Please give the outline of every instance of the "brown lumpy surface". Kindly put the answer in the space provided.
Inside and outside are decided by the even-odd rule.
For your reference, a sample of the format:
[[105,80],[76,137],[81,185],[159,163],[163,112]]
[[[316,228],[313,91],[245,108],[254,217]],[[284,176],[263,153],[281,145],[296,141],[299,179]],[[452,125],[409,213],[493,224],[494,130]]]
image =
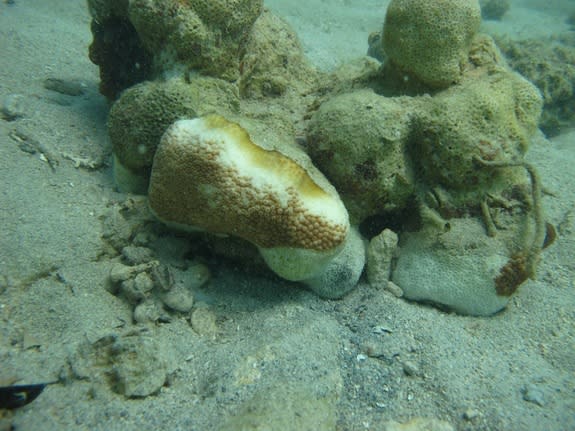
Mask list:
[[282,201],[276,190],[269,186],[255,185],[253,179],[233,166],[221,162],[220,158],[224,143],[218,140],[203,140],[193,137],[187,142],[181,142],[177,136],[168,131],[164,137],[155,157],[149,194],[150,206],[163,221],[199,228],[210,232],[238,236],[264,248],[285,247],[299,248],[323,251],[335,248],[344,240],[347,233],[347,225],[334,223],[309,211],[304,202],[306,198],[332,199],[329,195],[319,188],[296,163],[278,152],[265,150],[252,143],[249,150],[255,153],[255,162],[275,166],[279,176],[281,170],[290,171],[287,175],[296,179],[285,189],[287,201]]

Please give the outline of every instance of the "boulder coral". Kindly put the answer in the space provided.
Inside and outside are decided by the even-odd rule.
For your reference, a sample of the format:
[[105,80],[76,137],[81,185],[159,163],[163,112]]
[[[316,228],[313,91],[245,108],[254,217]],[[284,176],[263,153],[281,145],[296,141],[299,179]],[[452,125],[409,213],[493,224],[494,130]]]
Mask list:
[[[310,286],[324,297],[340,296],[355,285],[363,267],[363,243],[350,230],[348,214],[336,191],[302,152],[288,146],[278,146],[279,138],[271,148],[254,142],[245,128],[220,116],[212,115],[195,119],[177,121],[166,131],[155,155],[150,184],[149,203],[153,211],[162,221],[178,227],[203,230],[213,233],[238,236],[255,244],[271,269],[284,278],[294,281],[310,281]],[[360,256],[358,263],[351,269],[347,258],[333,265],[335,259],[344,249],[346,257]],[[331,273],[339,274],[334,278]]]
[[114,172],[116,183],[121,190],[136,193],[145,193],[154,155],[162,135],[171,123],[180,118],[190,118],[216,111],[223,113],[237,111],[239,102],[236,88],[224,80],[205,77],[196,77],[189,82],[182,79],[174,78],[167,81],[147,81],[136,85],[123,92],[119,99],[113,105],[109,115],[108,128],[114,154]]
[[[518,285],[512,280],[505,280],[502,287],[502,278],[513,261],[512,256],[518,255],[518,250],[522,250],[527,243],[535,240],[534,220],[529,216],[509,217],[506,224],[507,230],[502,230],[495,236],[486,236],[484,224],[477,217],[450,218],[448,229],[428,223],[419,231],[404,233],[401,242],[401,252],[392,273],[392,281],[400,286],[405,297],[412,300],[429,302],[465,315],[489,316],[503,309],[509,301],[510,293],[506,289],[514,290]],[[513,268],[514,277],[522,276],[521,283],[529,276],[531,268]]]
[[542,40],[532,39],[522,40],[498,39],[497,43],[505,54],[512,68],[520,73],[526,78],[535,84],[543,96],[544,104],[540,127],[547,136],[556,136],[564,129],[571,128],[575,125],[575,36],[573,31],[560,36]]
[[[308,65],[295,35],[286,23],[262,9],[262,0],[122,0],[88,0],[96,32],[90,55],[101,63],[102,87],[116,99],[110,112],[109,129],[114,151],[116,180],[123,190],[147,194],[152,213],[168,225],[248,241],[271,270],[285,279],[305,283],[321,297],[338,298],[355,288],[366,260],[362,231],[374,235],[386,228],[397,232],[399,245],[378,260],[385,247],[371,246],[370,261],[381,286],[388,275],[408,299],[435,303],[465,314],[490,315],[505,307],[511,294],[534,273],[546,238],[552,231],[545,223],[541,200],[541,181],[534,167],[525,162],[525,155],[536,132],[542,105],[541,95],[533,85],[511,70],[491,38],[478,33],[480,14],[478,0],[391,0],[381,35],[371,35],[371,49],[384,63],[368,58],[345,65],[328,76]],[[145,69],[131,81],[124,79],[140,62]],[[113,72],[121,48],[126,47],[127,59]]]
[[[354,223],[373,225],[373,215],[380,218],[380,226],[399,228],[399,251],[390,277],[402,290],[406,298],[435,303],[465,314],[490,315],[505,307],[511,294],[527,279],[533,276],[544,242],[545,226],[540,197],[540,181],[534,168],[523,161],[531,140],[536,132],[542,106],[541,94],[533,85],[510,69],[491,38],[477,33],[479,11],[476,2],[466,0],[430,2],[419,0],[394,1],[390,3],[383,32],[384,62],[376,76],[367,69],[363,78],[354,78],[354,82],[364,84],[341,85],[325,97],[312,114],[307,129],[307,149],[313,160],[340,192]],[[468,249],[462,250],[456,238],[469,238]],[[486,255],[496,256],[486,264],[479,264]],[[448,44],[436,43],[445,36]],[[462,285],[463,280],[469,280],[468,288]],[[427,276],[431,267],[434,276]]]
[[410,130],[410,108],[412,104],[408,98],[385,98],[368,89],[364,89],[335,96],[321,105],[310,121],[308,129],[308,151],[314,162],[331,180],[343,199],[353,220],[358,223],[370,216],[399,210],[405,207],[414,192],[413,173],[405,157],[405,142]]
[[416,79],[433,88],[444,88],[460,81],[471,43],[479,28],[481,20],[481,13],[478,0],[438,0],[432,1],[410,0],[392,0],[387,9],[383,30],[383,48],[392,65],[407,77]]
[[[110,0],[89,0],[88,5],[94,21],[100,23],[119,21],[135,29],[134,37],[140,42],[142,47],[150,56],[152,76],[160,76],[164,73],[175,69],[194,70],[212,76],[232,81],[238,78],[242,45],[253,24],[263,9],[263,0],[204,0],[200,1],[178,0],[126,0],[122,1]],[[104,67],[113,67],[113,65],[104,65]]]
[[440,185],[451,190],[493,190],[499,180],[508,183],[518,180],[512,177],[509,169],[495,173],[474,163],[474,156],[489,161],[499,161],[522,160],[527,150],[531,137],[536,130],[542,104],[541,98],[536,88],[519,75],[508,70],[501,69],[478,79],[474,76],[467,78],[459,85],[446,90],[427,100],[427,107],[414,117],[411,130],[411,156],[424,182],[429,186]]
[[243,45],[254,23],[263,9],[263,0],[203,0],[199,1],[183,0],[88,0],[88,6],[92,19],[92,31],[94,38],[90,51],[92,61],[100,67],[102,93],[113,100],[124,89],[137,83],[129,75],[135,75],[141,80],[167,77],[192,71],[234,82],[239,76]]
[[287,23],[267,10],[264,10],[255,22],[245,44],[245,51],[240,64],[240,78],[238,82],[239,90],[242,97],[251,98],[274,97],[284,95],[288,90],[302,92],[317,85],[319,74],[309,63],[305,57],[297,36]]

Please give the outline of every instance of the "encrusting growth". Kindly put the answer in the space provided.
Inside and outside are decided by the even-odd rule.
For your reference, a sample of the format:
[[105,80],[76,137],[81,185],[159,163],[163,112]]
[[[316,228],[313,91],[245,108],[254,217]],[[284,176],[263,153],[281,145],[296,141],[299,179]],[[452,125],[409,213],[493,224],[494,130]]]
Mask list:
[[[513,254],[506,265],[502,267],[499,274],[495,280],[496,291],[498,295],[509,296],[514,293],[519,286],[529,278],[534,278],[536,274],[536,268],[540,258],[540,253],[546,246],[547,224],[544,217],[541,200],[541,182],[536,169],[530,164],[524,161],[508,162],[502,162],[488,161],[476,156],[472,160],[483,167],[492,168],[521,167],[525,168],[529,175],[531,183],[532,206],[533,206],[532,216],[535,224],[535,231],[531,242],[525,245],[523,249]],[[492,224],[492,221],[486,220],[488,231],[494,234],[489,228]]]

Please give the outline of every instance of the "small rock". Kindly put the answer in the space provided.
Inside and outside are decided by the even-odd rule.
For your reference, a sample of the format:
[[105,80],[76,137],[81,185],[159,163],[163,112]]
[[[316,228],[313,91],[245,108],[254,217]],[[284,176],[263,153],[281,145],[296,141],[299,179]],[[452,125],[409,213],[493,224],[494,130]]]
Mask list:
[[173,287],[174,283],[174,278],[172,270],[170,266],[165,264],[160,264],[152,269],[152,277],[156,286],[159,291],[169,291]]
[[433,418],[424,418],[418,417],[404,423],[399,423],[395,421],[389,421],[379,424],[381,426],[373,428],[383,431],[455,431],[455,428],[448,422]]
[[418,367],[414,362],[407,360],[403,362],[403,369],[404,373],[408,376],[415,376],[419,375],[420,371]]
[[542,390],[537,386],[533,384],[528,384],[522,388],[522,394],[524,400],[535,404],[542,407],[545,405],[544,394]]
[[140,295],[135,291],[134,284],[135,284],[133,279],[129,279],[122,282],[119,290],[129,303],[136,304],[142,301],[145,297]]
[[137,274],[135,278],[123,281],[121,284],[121,289],[120,289],[122,293],[131,304],[136,304],[142,301],[148,297],[150,292],[153,288],[154,284],[148,273],[142,272]]
[[463,419],[467,421],[472,421],[475,419],[480,416],[480,412],[477,410],[472,408],[468,408],[463,414]]
[[162,295],[161,298],[164,304],[168,307],[176,311],[184,313],[188,312],[192,309],[194,301],[194,297],[192,292],[188,288],[181,285],[176,285],[170,290]]
[[133,318],[134,322],[138,324],[142,324],[155,323],[163,319],[164,312],[161,306],[157,301],[152,299],[147,300],[142,302],[135,307],[133,313]]
[[216,320],[216,316],[211,310],[206,307],[197,307],[192,313],[190,317],[190,323],[193,329],[198,335],[213,338],[215,338],[219,332]]
[[376,325],[378,326],[373,327],[372,332],[373,334],[380,335],[390,334],[394,331],[390,328],[386,326],[380,325]]
[[398,241],[398,237],[396,233],[388,229],[384,229],[380,234],[372,238],[367,249],[367,276],[368,280],[371,285],[385,287],[390,277],[391,263],[397,248]]
[[110,280],[113,282],[119,282],[127,280],[134,277],[138,274],[145,271],[152,269],[158,265],[158,261],[154,261],[142,264],[133,266],[129,266],[121,264],[116,264],[111,268],[110,273]]
[[13,121],[24,116],[25,115],[24,104],[25,97],[20,94],[7,94],[2,101],[2,106],[1,110],[3,119],[7,121]]
[[85,86],[82,82],[71,80],[65,80],[57,78],[46,78],[43,83],[44,88],[62,94],[70,96],[77,96],[81,95],[85,93]]
[[130,246],[123,247],[122,251],[122,255],[130,265],[135,265],[139,264],[146,263],[154,259],[154,255],[152,250],[146,247]]
[[365,353],[368,356],[374,358],[380,358],[385,356],[385,349],[383,345],[383,344],[375,342],[367,342],[363,347],[362,349]]
[[192,289],[198,288],[210,280],[211,276],[209,269],[205,264],[199,263],[195,263],[188,268],[185,272],[186,274],[186,284]]
[[137,275],[134,279],[135,288],[136,290],[145,294],[149,293],[154,287],[154,283],[150,276],[146,272],[142,272]]
[[403,291],[400,286],[391,281],[388,281],[386,285],[385,290],[389,292],[396,297],[399,298],[403,297]]

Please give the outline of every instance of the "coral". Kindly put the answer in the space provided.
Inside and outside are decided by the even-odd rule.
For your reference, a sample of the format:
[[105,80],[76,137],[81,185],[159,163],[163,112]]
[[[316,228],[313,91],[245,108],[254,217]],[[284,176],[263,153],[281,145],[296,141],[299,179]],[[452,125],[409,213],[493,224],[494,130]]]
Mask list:
[[[503,308],[517,287],[534,274],[546,233],[537,174],[523,159],[537,127],[543,101],[535,87],[511,69],[491,38],[477,33],[482,16],[477,0],[391,0],[382,32],[370,35],[370,52],[384,63],[366,58],[347,64],[327,76],[310,67],[290,26],[263,9],[262,0],[134,0],[128,1],[88,0],[95,30],[91,56],[101,67],[102,89],[112,99],[122,92],[110,111],[109,130],[114,152],[116,181],[122,190],[149,194],[149,204],[158,219],[174,227],[211,233],[216,248],[252,264],[266,266],[285,279],[305,283],[320,296],[336,299],[352,289],[359,279],[366,259],[364,240],[355,226],[373,235],[388,227],[399,232],[398,256],[391,252],[392,244],[373,242],[369,279],[383,285],[390,274],[408,298],[437,303],[463,313],[486,315]],[[137,301],[148,296],[150,281],[143,276],[126,284],[126,295]],[[157,320],[159,302],[139,302],[140,321]],[[177,308],[184,302],[178,290],[168,302]],[[126,76],[139,69],[131,82]]]
[[[347,212],[335,190],[297,147],[280,146],[281,138],[271,147],[263,147],[253,141],[245,128],[220,116],[211,115],[197,119],[177,121],[166,131],[155,155],[150,184],[149,197],[150,207],[161,220],[175,226],[237,236],[257,245],[264,259],[271,269],[286,279],[298,281],[319,276],[330,262],[346,247],[350,229]],[[363,264],[353,275],[359,278]]]
[[404,143],[409,133],[410,111],[414,109],[415,104],[408,98],[387,98],[380,96],[369,90],[360,90],[331,97],[324,102],[313,116],[309,124],[307,149],[314,162],[335,186],[347,207],[353,222],[360,222],[369,216],[397,210],[404,207],[414,192],[414,185],[411,172],[404,155]]
[[[301,281],[313,290],[318,295],[325,298],[340,298],[354,288],[357,284],[362,273],[366,260],[365,249],[365,245],[359,232],[355,228],[350,230],[340,251],[323,266],[322,265],[321,270],[310,276],[308,276]],[[268,250],[260,249],[262,255],[267,262],[277,261],[277,250]],[[274,265],[270,264],[271,268],[283,268],[286,264],[283,262],[275,263]],[[306,261],[308,258],[302,255],[302,261]],[[281,258],[285,257],[286,253],[281,252]],[[295,252],[292,250],[288,250],[290,254]]]
[[195,77],[189,82],[179,79],[172,79],[168,81],[154,81],[141,83],[125,91],[112,107],[109,116],[108,127],[115,157],[115,172],[116,182],[122,190],[140,193],[146,192],[149,173],[155,152],[164,131],[176,120],[183,117],[189,118],[215,111],[224,113],[237,110],[238,104],[235,88],[227,82],[213,78]]
[[347,213],[337,197],[322,187],[300,166],[291,159],[278,151],[264,149],[254,143],[243,128],[218,116],[209,116],[194,120],[181,120],[172,125],[164,136],[155,157],[149,196],[151,206],[161,219],[175,223],[200,227],[210,232],[226,234],[233,233],[263,248],[292,247],[323,251],[332,249],[341,244],[347,233]]
[[510,170],[502,170],[495,175],[492,171],[477,165],[473,160],[475,156],[491,161],[504,161],[521,160],[528,147],[530,138],[536,129],[542,103],[536,88],[518,75],[506,70],[501,70],[480,78],[470,77],[457,86],[444,91],[429,99],[426,109],[422,110],[414,116],[410,148],[410,154],[426,184],[443,186],[453,190],[489,190],[500,180],[511,181]]
[[93,41],[89,49],[90,60],[100,68],[100,92],[110,100],[115,100],[121,91],[147,79],[151,74],[151,55],[143,47],[134,28],[128,20],[121,18],[113,17],[101,22],[94,19],[91,25]]
[[245,53],[240,64],[240,70],[241,74],[239,82],[240,94],[248,98],[283,95],[288,89],[302,93],[317,83],[318,73],[309,63],[303,54],[297,35],[293,31],[285,22],[268,11],[264,11],[255,22],[245,45]]
[[[125,38],[137,40],[150,57],[152,76],[159,76],[192,70],[231,81],[238,79],[241,50],[246,37],[262,9],[263,0],[222,0],[212,1],[166,0],[135,0],[118,2],[114,0],[89,0],[89,9],[94,20],[104,32],[104,39],[114,32],[110,22],[121,22],[135,30],[135,35],[129,34]],[[117,57],[107,57],[100,55],[99,66],[105,70],[114,70]],[[122,51],[124,47],[131,47],[135,42],[126,43],[121,40],[122,34],[118,34],[120,38],[116,38],[116,52]]]
[[443,88],[460,81],[472,40],[479,28],[481,19],[479,3],[473,0],[392,0],[387,9],[383,31],[383,48],[392,64],[405,75],[416,79],[433,88]]
[[390,278],[393,259],[397,253],[398,249],[398,237],[396,233],[388,229],[384,229],[381,233],[372,238],[367,248],[367,259],[366,272],[367,278],[370,284],[379,288],[386,287]]
[[516,41],[501,38],[497,42],[507,57],[511,67],[516,70],[536,85],[541,92],[544,102],[543,113],[540,126],[547,136],[553,136],[559,134],[563,128],[573,127],[575,120],[575,35],[565,35],[557,38],[537,40],[533,39]]
[[497,294],[495,282],[501,268],[505,266],[508,259],[506,241],[501,237],[491,238],[485,235],[483,226],[479,221],[472,218],[450,219],[450,231],[439,233],[430,226],[418,232],[404,234],[400,245],[401,249],[392,277],[393,282],[399,285],[408,299],[432,302],[464,314],[487,316],[495,313],[506,306],[510,297]]
[[[490,315],[506,306],[510,294],[534,272],[543,243],[541,234],[544,224],[536,189],[529,193],[530,185],[538,183],[523,160],[541,113],[542,99],[536,87],[510,69],[491,38],[484,35],[476,35],[464,52],[456,84],[426,94],[431,82],[404,81],[400,71],[388,57],[375,79],[370,73],[353,83],[336,85],[312,115],[307,131],[307,149],[312,159],[338,189],[354,223],[372,223],[373,215],[381,218],[382,227],[401,227],[399,255],[391,274],[407,298],[434,303],[465,314]],[[378,264],[372,256],[369,265],[375,268]],[[388,280],[383,274],[378,281],[380,285]],[[382,262],[389,274],[389,263]]]
[[252,26],[255,20],[262,11],[263,1],[245,0],[194,0],[188,2],[201,19],[209,25],[224,29],[230,33],[241,33]]
[[445,306],[462,314],[481,315],[491,315],[504,308],[512,294],[529,278],[534,278],[541,251],[553,240],[555,230],[545,223],[541,201],[541,185],[536,169],[524,162],[493,162],[477,159],[478,164],[489,171],[512,167],[525,169],[530,177],[531,187],[531,209],[527,211],[515,211],[510,207],[499,213],[498,231],[484,236],[482,232],[484,228],[476,217],[451,218],[448,223],[439,228],[428,222],[420,231],[403,235],[401,251],[392,275],[393,281],[402,286],[405,297],[416,300],[428,301]]

